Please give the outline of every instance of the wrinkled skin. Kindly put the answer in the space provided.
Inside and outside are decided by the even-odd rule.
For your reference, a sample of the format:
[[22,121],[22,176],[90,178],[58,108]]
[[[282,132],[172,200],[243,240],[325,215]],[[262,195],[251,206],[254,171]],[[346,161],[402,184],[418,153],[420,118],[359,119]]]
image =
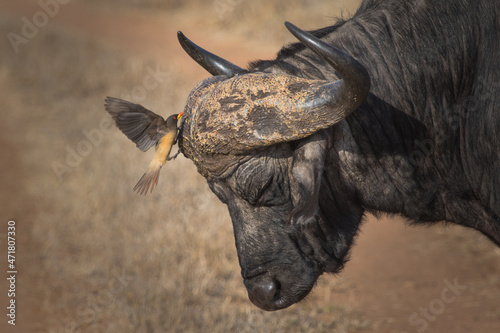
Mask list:
[[[278,310],[298,302],[308,294],[320,274],[339,272],[344,266],[365,211],[398,214],[415,223],[447,221],[476,229],[500,246],[500,144],[498,140],[500,93],[500,68],[490,60],[500,58],[499,31],[500,6],[485,0],[414,1],[388,0],[377,1],[365,0],[353,19],[313,32],[317,38],[346,52],[366,67],[368,74],[360,70],[356,79],[343,86],[339,79],[346,81],[359,66],[335,52],[333,62],[304,40],[281,51],[276,60],[255,62],[245,71],[218,58],[210,66],[202,63],[210,58],[197,50],[189,54],[214,76],[200,83],[188,97],[179,138],[180,149],[197,167],[219,199],[227,205],[232,219],[242,275],[251,301],[263,310]],[[353,92],[347,88],[354,82],[361,82],[361,90]],[[271,89],[280,82],[288,82],[278,89]],[[330,93],[335,101],[325,101]],[[274,129],[285,123],[284,130]]]

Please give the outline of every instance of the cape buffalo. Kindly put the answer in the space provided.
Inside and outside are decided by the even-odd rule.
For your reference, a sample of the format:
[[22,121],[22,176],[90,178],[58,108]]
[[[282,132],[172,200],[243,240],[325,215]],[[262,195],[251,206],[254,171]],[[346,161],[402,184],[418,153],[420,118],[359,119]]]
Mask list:
[[399,214],[415,224],[448,221],[478,230],[500,245],[500,114],[497,108],[500,104],[500,29],[500,0],[365,0],[353,17],[322,29],[306,32],[287,22],[286,27],[300,42],[283,48],[274,60],[253,62],[246,68],[241,68],[199,47],[179,32],[179,40],[186,52],[213,76],[198,84],[188,98],[179,135],[180,151],[193,161],[219,199],[227,205],[232,219],[239,260],[250,301],[264,310],[282,309],[299,301],[308,294],[320,274],[338,272],[342,269],[365,212],[383,212]]

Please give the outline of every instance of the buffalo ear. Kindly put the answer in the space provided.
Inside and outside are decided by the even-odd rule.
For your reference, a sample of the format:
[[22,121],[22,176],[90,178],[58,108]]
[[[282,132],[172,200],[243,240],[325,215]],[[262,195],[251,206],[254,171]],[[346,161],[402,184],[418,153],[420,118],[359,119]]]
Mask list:
[[320,131],[305,139],[300,142],[294,153],[290,174],[290,188],[293,206],[289,216],[290,222],[295,225],[310,225],[316,221],[316,216],[319,215],[319,193],[323,176],[326,153],[331,140],[331,136],[328,131]]

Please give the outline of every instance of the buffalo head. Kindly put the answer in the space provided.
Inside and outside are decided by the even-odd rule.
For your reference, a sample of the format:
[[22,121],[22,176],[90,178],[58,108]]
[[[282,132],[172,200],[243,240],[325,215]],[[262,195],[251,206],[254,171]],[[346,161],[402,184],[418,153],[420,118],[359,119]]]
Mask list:
[[288,23],[287,27],[303,44],[331,66],[340,78],[334,81],[313,80],[282,73],[251,72],[241,68],[197,46],[179,32],[179,41],[188,54],[213,75],[196,86],[188,98],[179,137],[180,148],[184,155],[194,161],[200,173],[206,178],[211,189],[228,207],[233,223],[236,245],[243,278],[251,301],[260,308],[270,310],[282,309],[300,300],[308,294],[320,274],[340,271],[358,227],[362,212],[352,212],[342,198],[346,195],[335,188],[335,172],[328,171],[336,164],[330,153],[334,139],[330,128],[354,111],[366,97],[370,88],[370,81],[366,70],[356,60],[330,45]]

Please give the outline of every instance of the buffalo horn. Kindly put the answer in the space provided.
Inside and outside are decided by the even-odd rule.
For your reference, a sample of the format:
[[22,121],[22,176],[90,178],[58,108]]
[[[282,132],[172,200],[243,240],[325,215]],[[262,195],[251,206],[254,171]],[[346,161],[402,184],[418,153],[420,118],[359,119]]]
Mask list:
[[341,107],[345,112],[344,116],[355,110],[365,99],[370,89],[370,78],[366,69],[355,59],[331,45],[326,43],[320,39],[307,32],[300,29],[289,22],[285,22],[286,28],[300,41],[307,47],[323,58],[329,64],[335,69],[342,78],[340,86],[334,93],[330,95],[330,100],[326,103]]
[[[182,144],[184,153],[193,156],[201,152],[205,154],[239,154],[280,143],[294,141],[308,137],[341,121],[358,108],[368,95],[370,88],[370,78],[366,69],[355,59],[333,46],[287,22],[286,26],[306,47],[314,52],[332,67],[331,73],[337,72],[341,79],[329,80],[308,79],[288,74],[256,72],[243,75],[232,75],[243,70],[195,46],[185,47],[189,54],[213,74],[223,74],[231,77],[227,78],[214,76],[202,82],[190,95],[186,105]],[[216,61],[198,60],[208,58],[215,59]],[[225,67],[213,65],[223,63]]]
[[181,31],[177,31],[178,39],[181,45],[188,55],[199,64],[207,71],[214,76],[220,75],[224,75],[230,77],[239,74],[246,73],[247,71],[216,55],[211,53],[200,47],[187,38]]

